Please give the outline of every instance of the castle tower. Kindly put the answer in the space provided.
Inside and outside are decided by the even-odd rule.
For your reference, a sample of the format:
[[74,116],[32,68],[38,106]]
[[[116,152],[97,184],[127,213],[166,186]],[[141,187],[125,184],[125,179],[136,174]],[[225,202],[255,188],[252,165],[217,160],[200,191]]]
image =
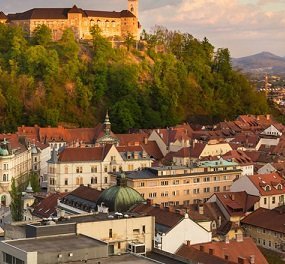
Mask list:
[[128,10],[131,12],[138,18],[138,11],[139,5],[138,0],[128,0]]

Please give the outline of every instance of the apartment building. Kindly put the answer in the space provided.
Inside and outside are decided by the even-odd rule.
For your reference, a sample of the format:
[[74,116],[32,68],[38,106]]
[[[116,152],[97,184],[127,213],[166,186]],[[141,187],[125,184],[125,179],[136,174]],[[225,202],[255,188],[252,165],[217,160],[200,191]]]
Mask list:
[[[176,205],[186,205],[206,201],[214,192],[229,191],[234,179],[240,178],[242,171],[237,167],[238,163],[226,161],[221,159],[216,161],[210,161],[200,162],[191,167],[179,166],[168,166],[148,168],[141,170],[129,172],[126,172],[127,180],[129,186],[135,189],[146,199],[152,199],[153,203],[165,205],[163,206]],[[112,181],[115,181],[117,174],[113,172],[112,177]]]

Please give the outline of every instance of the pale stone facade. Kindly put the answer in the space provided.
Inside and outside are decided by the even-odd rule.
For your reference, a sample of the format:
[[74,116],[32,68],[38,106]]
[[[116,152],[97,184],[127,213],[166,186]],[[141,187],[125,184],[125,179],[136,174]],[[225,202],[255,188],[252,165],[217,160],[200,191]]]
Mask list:
[[35,8],[22,13],[12,14],[7,14],[7,21],[4,16],[0,22],[4,22],[21,26],[25,31],[31,35],[36,28],[40,25],[47,25],[51,30],[53,39],[58,40],[60,39],[64,30],[68,28],[72,29],[77,39],[91,39],[90,28],[97,25],[102,31],[102,35],[109,38],[118,37],[123,37],[130,34],[136,39],[139,40],[139,30],[140,26],[138,20],[138,0],[128,0],[128,10],[124,10],[119,12],[83,10],[74,6],[71,8]]
[[18,138],[10,138],[13,140],[14,148],[10,143],[10,142],[5,139],[1,142],[0,155],[0,194],[1,206],[5,207],[10,205],[11,201],[9,192],[11,188],[11,183],[13,178],[15,179],[17,184],[23,183],[27,181],[27,178],[32,168],[31,149],[30,147],[26,147],[18,143]]
[[[86,222],[82,223],[78,222],[77,225],[77,233],[82,234],[88,236],[92,238],[98,239],[108,243],[109,249],[110,254],[122,254],[128,252],[128,243],[133,243],[144,244],[147,252],[152,250],[152,244],[154,236],[155,220],[153,216],[134,217],[123,216],[118,219],[110,219],[102,221]],[[76,222],[76,217],[73,218]]]
[[[60,153],[58,160],[56,152],[52,154],[53,158],[48,162],[48,191],[68,192],[74,190],[82,184],[91,186],[91,187],[100,189],[109,187],[111,184],[109,172],[130,171],[141,169],[147,167],[151,167],[152,160],[140,146],[127,147],[123,149],[112,144],[107,151],[107,146],[103,147],[85,148],[67,148]],[[85,152],[89,152],[97,155],[101,158],[97,159],[96,157],[88,156],[83,160],[83,155],[89,155]],[[72,160],[70,159],[71,155],[76,155],[76,158]],[[61,159],[62,155],[66,155],[64,159]]]

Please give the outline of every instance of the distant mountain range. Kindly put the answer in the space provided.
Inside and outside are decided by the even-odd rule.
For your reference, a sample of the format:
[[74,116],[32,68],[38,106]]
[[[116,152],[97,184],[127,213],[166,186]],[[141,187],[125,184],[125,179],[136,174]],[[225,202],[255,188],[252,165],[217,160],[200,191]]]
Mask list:
[[239,69],[244,72],[248,73],[257,74],[257,75],[266,73],[270,74],[285,75],[285,57],[281,57],[273,54],[269,52],[262,52],[257,54],[245,57],[239,58],[232,58],[232,61],[234,68]]

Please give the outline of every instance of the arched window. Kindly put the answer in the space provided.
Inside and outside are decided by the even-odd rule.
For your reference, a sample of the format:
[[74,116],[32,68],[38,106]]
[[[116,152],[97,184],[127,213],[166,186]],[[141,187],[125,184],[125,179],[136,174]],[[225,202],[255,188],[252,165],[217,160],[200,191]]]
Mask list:
[[109,27],[110,23],[109,24],[109,20],[106,20],[105,22],[105,26],[108,27]]
[[7,201],[6,196],[7,195],[2,195],[1,198],[1,206],[6,206]]
[[83,177],[80,177],[80,184],[83,184]]
[[80,183],[80,178],[78,176],[76,179],[76,185],[79,185]]
[[3,180],[4,182],[8,181],[8,174],[3,174]]
[[[95,24],[95,22],[92,18],[90,21],[90,25],[92,28]],[[97,22],[98,24],[98,21]]]

